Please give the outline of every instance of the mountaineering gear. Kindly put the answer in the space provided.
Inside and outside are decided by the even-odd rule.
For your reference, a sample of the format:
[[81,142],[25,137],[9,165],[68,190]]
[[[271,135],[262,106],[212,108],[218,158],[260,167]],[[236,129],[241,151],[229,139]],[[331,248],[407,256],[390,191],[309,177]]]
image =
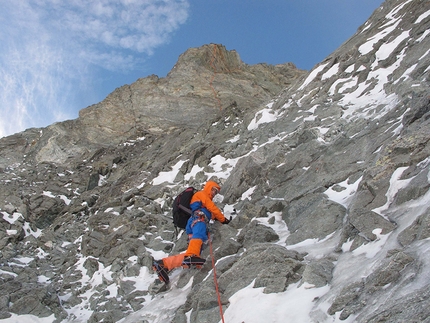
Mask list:
[[213,271],[214,283],[217,295],[218,302],[220,313],[221,318],[223,323],[225,322],[223,313],[222,306],[221,298],[218,285],[216,269],[212,243],[212,235],[209,234],[209,238],[210,254],[212,261],[212,267]]
[[207,227],[206,223],[210,221],[208,219],[207,217],[203,211],[199,210],[195,211],[188,221],[186,229],[187,234],[191,235],[190,240],[193,239],[202,239],[200,240],[205,241],[208,239],[207,234]]
[[190,206],[190,202],[192,197],[196,191],[193,187],[188,187],[183,191],[174,199],[172,207],[173,223],[176,228],[180,228],[185,229],[188,220],[192,213]]
[[203,211],[209,220],[217,220],[222,223],[226,219],[222,213],[212,200],[215,195],[213,195],[212,190],[214,187],[219,193],[220,187],[216,182],[212,181],[208,181],[204,186],[203,190],[196,192],[191,199],[190,206],[191,209],[194,213],[197,209]]
[[[223,223],[227,220],[223,214],[213,201],[214,196],[220,191],[220,187],[215,181],[208,181],[202,190],[195,193],[191,200],[190,207],[193,212],[187,223],[186,229],[186,233],[191,236],[190,243],[186,252],[184,253],[187,255],[195,255],[200,256],[201,248],[202,244],[208,240],[207,227],[207,222],[215,219],[222,223]],[[195,240],[200,240],[200,243],[193,241]]]
[[184,258],[185,258],[185,254],[183,253],[180,254],[171,256],[164,258],[161,261],[163,262],[165,270],[169,271],[175,268],[180,267],[182,263]]
[[165,284],[169,284],[169,278],[168,273],[166,269],[162,260],[158,260],[153,262],[153,270],[157,273],[159,280],[165,283]]
[[[212,200],[216,194],[221,189],[219,185],[213,181],[208,181],[204,187],[202,191],[199,191],[192,196],[190,206],[193,214],[188,221],[186,228],[187,234],[192,234],[193,239],[200,239],[203,241],[207,241],[208,239],[206,222],[213,220],[217,220],[222,223],[226,224],[230,222],[222,213]],[[201,216],[202,212],[206,217],[205,221],[202,221]]]
[[[186,234],[192,234],[192,239],[201,239],[203,242],[208,240],[207,231],[207,227],[206,222],[213,220],[217,220],[222,223],[226,220],[225,216],[212,200],[215,195],[214,193],[220,191],[220,186],[216,182],[212,181],[208,181],[204,186],[203,190],[197,192],[192,196],[190,207],[193,212],[193,214],[188,221],[186,228]],[[206,217],[203,222],[201,213],[203,213]]]
[[[191,238],[194,239],[200,239],[205,242],[208,238],[207,233],[207,229],[206,220],[201,220],[201,218],[197,217],[197,218],[193,216],[189,220],[187,224],[186,230],[187,234],[192,234]],[[205,217],[207,220],[206,216]]]
[[[211,220],[217,220],[224,224],[228,224],[231,219],[227,219],[213,201],[214,196],[219,193],[220,187],[215,181],[208,181],[202,190],[193,194],[191,200],[190,207],[192,214],[189,218],[186,225],[186,233],[189,238],[189,244],[187,249],[184,253],[164,258],[156,263],[164,270],[163,272],[160,268],[157,272],[163,281],[168,281],[168,277],[167,272],[175,268],[180,267],[188,268],[192,265],[199,269],[204,263],[206,259],[200,258],[201,250],[204,242],[208,242],[208,232],[207,223]],[[179,207],[180,203],[173,204]]]
[[204,212],[202,211],[198,210],[193,213],[193,218],[190,225],[191,227],[191,228],[198,222],[208,222],[208,220]]
[[194,238],[190,240],[187,250],[185,253],[185,256],[195,256],[200,257],[201,249],[203,242],[201,239],[197,238]]
[[224,221],[224,222],[221,223],[224,224],[229,224],[232,219],[231,215],[229,220],[228,218],[227,220],[227,217]]
[[190,257],[185,257],[182,263],[182,267],[185,268],[189,268],[194,267],[198,269],[201,269],[204,264],[206,260],[202,258],[194,256],[188,256]]

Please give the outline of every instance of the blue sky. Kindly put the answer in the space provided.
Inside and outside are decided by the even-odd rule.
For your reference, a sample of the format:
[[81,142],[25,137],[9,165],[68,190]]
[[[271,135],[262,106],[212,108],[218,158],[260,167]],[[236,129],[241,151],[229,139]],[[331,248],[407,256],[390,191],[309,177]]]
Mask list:
[[186,49],[212,43],[224,44],[228,50],[237,50],[242,60],[248,64],[264,63],[273,64],[293,62],[297,67],[308,70],[321,61],[351,36],[383,2],[382,0],[114,0],[76,0],[72,1],[50,0],[0,0],[0,127],[0,138],[33,127],[44,127],[58,121],[77,118],[79,110],[102,100],[116,88],[152,74],[164,77],[174,65],[179,57]]

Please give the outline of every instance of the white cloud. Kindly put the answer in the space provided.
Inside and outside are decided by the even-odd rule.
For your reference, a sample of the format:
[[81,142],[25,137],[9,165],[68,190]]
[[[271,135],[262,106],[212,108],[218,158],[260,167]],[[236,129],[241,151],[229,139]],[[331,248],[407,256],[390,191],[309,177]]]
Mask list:
[[187,20],[189,7],[188,0],[103,0],[93,1],[79,0],[71,1],[49,0],[23,0],[15,2],[7,0],[0,0],[2,28],[0,35],[1,46],[0,51],[0,137],[35,126],[40,127],[68,118],[74,118],[72,111],[83,108],[79,105],[83,97],[92,95],[97,69],[112,71],[129,71],[139,64],[159,46],[169,41],[172,32]]
[[[96,1],[76,0],[72,2],[60,2],[56,0],[39,1],[34,7],[45,25],[53,28],[65,39],[80,48],[80,52],[83,57],[93,57],[97,54],[122,50],[129,50],[150,55],[156,47],[168,41],[171,33],[188,19],[188,1],[182,0],[157,0],[135,1],[100,0]],[[106,67],[103,55],[97,62],[92,58],[93,63]],[[123,67],[123,61],[119,61],[119,66]]]

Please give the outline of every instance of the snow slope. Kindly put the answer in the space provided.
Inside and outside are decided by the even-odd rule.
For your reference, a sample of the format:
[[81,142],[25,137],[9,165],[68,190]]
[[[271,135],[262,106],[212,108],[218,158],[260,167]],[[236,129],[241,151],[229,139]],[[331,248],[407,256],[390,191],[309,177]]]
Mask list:
[[[342,286],[367,277],[378,263],[386,257],[388,251],[398,247],[397,236],[427,210],[430,204],[430,191],[418,198],[399,206],[392,205],[396,194],[414,178],[401,179],[406,167],[399,167],[393,171],[386,197],[386,204],[373,210],[382,217],[395,219],[398,227],[388,234],[381,234],[382,230],[377,228],[373,232],[377,238],[353,250],[350,241],[342,245],[342,254],[338,257],[331,285],[318,288],[306,283],[291,284],[285,292],[265,295],[262,288],[253,288],[253,283],[235,293],[229,300],[230,304],[224,314],[225,321],[253,323],[268,322],[355,322],[357,316],[353,314],[345,320],[341,320],[338,312],[333,316],[327,315],[327,311]],[[358,64],[347,66],[326,63],[316,66],[301,83],[297,84],[296,91],[282,107],[276,106],[282,99],[275,99],[257,112],[246,128],[251,136],[260,128],[284,120],[292,106],[300,106],[306,101],[312,101],[316,80],[324,80],[329,86],[327,99],[338,98],[338,105],[343,107],[342,118],[347,122],[353,122],[358,119],[378,120],[395,108],[401,99],[387,88],[386,84],[395,84],[411,78],[419,63],[411,64],[406,62],[408,49],[407,41],[410,37],[410,29],[395,33],[403,19],[402,11],[403,7],[418,0],[408,0],[401,3],[386,14],[384,24],[377,33],[366,39],[358,48],[361,55],[374,55],[375,59],[370,67]],[[145,307],[120,321],[126,323],[145,321],[155,323],[170,322],[177,308],[184,303],[188,294],[191,290],[192,280],[183,288],[176,285],[178,276],[183,269],[177,269],[172,274],[170,290],[159,294],[145,296]],[[309,239],[295,245],[287,245],[285,240],[290,233],[280,214],[273,214],[276,223],[270,224],[262,218],[253,219],[271,227],[280,237],[278,244],[290,249],[307,253],[309,258],[320,259],[332,254],[340,240],[340,233],[334,232],[321,239]],[[215,176],[223,180],[230,176],[241,159],[264,147],[291,137],[295,132],[286,130],[263,140],[255,140],[251,149],[245,154],[235,158],[219,155],[213,157],[209,166],[213,170],[204,172],[206,179]],[[420,288],[426,280],[430,282],[430,238],[415,243],[422,265],[420,279],[410,284],[400,284],[394,290],[392,297],[398,299]],[[82,286],[91,286],[86,295],[89,303],[67,310],[70,319],[63,322],[84,322],[90,318],[89,300],[102,279],[109,276],[109,268],[100,267],[92,279],[88,278],[82,266]],[[348,179],[330,186],[325,192],[329,200],[347,207],[356,193],[362,177],[351,183]],[[182,165],[187,161],[179,158],[171,167],[171,171],[160,172],[152,181],[152,185],[186,186],[175,181]],[[147,291],[157,276],[142,266],[140,275],[128,278],[142,291]],[[302,106],[301,115],[293,120],[296,124],[315,121],[318,117],[319,104]],[[0,322],[41,323],[52,322],[53,317],[39,318],[29,315],[20,316],[15,315]],[[325,144],[325,135],[332,129],[329,121],[317,127],[320,142]],[[191,180],[204,169],[195,164],[191,171],[183,176],[186,182]],[[428,43],[429,31],[413,42],[415,49]],[[391,136],[396,138],[401,130],[401,117],[392,125]],[[253,200],[253,193],[256,187],[252,187],[242,195],[241,200]],[[430,11],[425,11],[416,20],[416,24],[422,23],[430,15]],[[224,212],[236,216],[233,212],[235,205],[225,205]],[[394,54],[397,59],[389,64],[379,64]],[[108,287],[112,297],[116,297],[116,283]],[[430,52],[428,48],[421,48],[422,57],[428,59]],[[12,219],[3,213],[5,221],[14,222],[20,217],[18,213]],[[379,303],[368,305],[368,313],[379,307]],[[430,156],[419,164],[424,169],[430,162]],[[166,256],[162,252],[151,251],[155,258]],[[241,142],[242,138],[238,135],[230,140],[231,143]],[[360,33],[366,33],[372,26],[367,23]],[[358,77],[358,73],[364,72],[368,75],[365,79]],[[414,80],[414,84],[419,88],[422,80]],[[25,265],[26,259],[20,259],[20,263]],[[80,265],[84,262],[82,257]]]

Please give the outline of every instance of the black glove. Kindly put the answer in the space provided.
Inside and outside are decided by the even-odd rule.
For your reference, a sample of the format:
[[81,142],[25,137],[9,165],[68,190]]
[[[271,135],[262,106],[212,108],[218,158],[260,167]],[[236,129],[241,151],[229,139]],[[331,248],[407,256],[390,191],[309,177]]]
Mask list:
[[221,223],[224,224],[229,224],[232,219],[231,215],[230,218],[230,219],[225,218],[225,220]]

